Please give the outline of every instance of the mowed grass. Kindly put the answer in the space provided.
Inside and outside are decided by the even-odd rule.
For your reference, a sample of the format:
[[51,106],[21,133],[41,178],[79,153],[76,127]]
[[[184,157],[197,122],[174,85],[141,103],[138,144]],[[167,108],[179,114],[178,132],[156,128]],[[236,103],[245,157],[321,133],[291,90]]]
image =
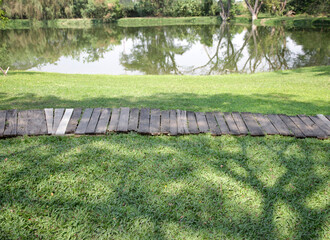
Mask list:
[[295,114],[315,114],[320,113],[330,115],[329,101],[330,83],[330,66],[323,67],[313,67],[287,71],[282,71],[267,73],[249,74],[238,74],[215,76],[132,76],[90,75],[73,75],[31,72],[9,72],[9,77],[0,77],[0,109],[24,109],[54,107],[125,107],[144,107],[166,109],[177,109],[199,111],[230,111]]
[[133,134],[114,135],[91,137],[27,137],[4,140],[0,140],[0,239],[328,239],[330,233],[329,210],[329,141],[322,141],[315,139],[297,140],[293,138],[275,136],[263,138],[241,137],[213,137],[208,135],[173,137],[150,137]]
[[[102,136],[60,137],[45,136],[37,137],[22,137],[0,140],[0,239],[327,239],[330,234],[329,188],[330,152],[330,141],[273,136],[261,137],[237,137],[229,136],[213,137],[207,134],[172,137],[167,136],[149,137],[131,133]],[[9,76],[0,78],[0,109],[32,109],[48,107],[145,107],[165,109],[181,109],[199,111],[244,111],[268,113],[304,114],[329,113],[329,67],[315,67],[289,71],[256,74],[204,77],[182,76],[129,76],[71,75],[28,72],[10,72]]]

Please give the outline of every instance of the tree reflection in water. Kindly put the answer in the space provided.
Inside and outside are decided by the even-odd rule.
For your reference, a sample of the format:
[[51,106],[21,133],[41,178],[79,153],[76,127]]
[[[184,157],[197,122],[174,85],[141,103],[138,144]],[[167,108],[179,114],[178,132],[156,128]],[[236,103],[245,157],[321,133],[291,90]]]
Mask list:
[[[222,25],[146,27],[138,28],[123,28],[116,26],[106,25],[99,27],[80,29],[59,29],[51,28],[12,30],[0,30],[0,66],[9,66],[13,69],[19,69],[26,70],[37,67],[42,71],[46,65],[54,65],[61,62],[62,57],[69,58],[72,62],[84,64],[99,62],[99,64],[109,64],[102,61],[108,56],[113,57],[113,50],[117,49],[119,53],[117,61],[118,67],[123,69],[123,73],[132,72],[146,74],[184,74],[203,75],[224,74],[236,72],[243,73],[250,73],[283,69],[290,69],[307,66],[324,65],[329,65],[330,49],[328,45],[330,35],[327,28],[312,28],[304,29],[277,27],[267,27],[243,25],[231,25],[224,23]],[[105,73],[112,74],[111,70]]]

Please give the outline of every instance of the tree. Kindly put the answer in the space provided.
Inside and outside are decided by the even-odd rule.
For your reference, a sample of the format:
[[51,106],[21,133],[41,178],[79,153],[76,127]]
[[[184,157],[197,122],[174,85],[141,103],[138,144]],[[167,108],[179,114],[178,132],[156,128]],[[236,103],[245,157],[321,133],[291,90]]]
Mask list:
[[256,20],[258,17],[258,12],[259,14],[260,9],[264,2],[262,1],[264,0],[258,1],[260,0],[245,0],[245,2],[252,16],[252,21]]
[[283,13],[289,1],[290,0],[265,0],[264,4],[264,8],[270,12],[275,15],[283,15]]
[[220,10],[220,15],[223,21],[226,22],[227,20],[230,16],[231,0],[227,0],[226,6],[223,2],[223,0],[219,0],[219,4],[221,9]]
[[[8,20],[7,19],[5,16],[5,11],[0,8],[0,18],[0,22]],[[2,0],[0,0],[0,6],[1,8],[2,2]]]

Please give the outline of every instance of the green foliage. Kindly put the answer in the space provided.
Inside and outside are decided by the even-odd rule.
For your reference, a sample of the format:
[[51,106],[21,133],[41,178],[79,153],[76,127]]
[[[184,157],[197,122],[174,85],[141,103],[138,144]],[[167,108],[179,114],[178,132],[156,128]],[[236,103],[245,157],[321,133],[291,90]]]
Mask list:
[[318,14],[325,14],[329,15],[330,9],[330,0],[312,0],[314,1],[308,0],[290,0],[292,1],[288,4],[292,7],[292,9],[298,13]]
[[4,15],[6,15],[5,11],[1,9],[2,5],[2,0],[0,0],[0,24],[2,24],[8,20],[6,16]]
[[170,15],[176,17],[199,16],[201,16],[203,11],[203,7],[204,7],[199,0],[176,0],[171,6],[167,15]]

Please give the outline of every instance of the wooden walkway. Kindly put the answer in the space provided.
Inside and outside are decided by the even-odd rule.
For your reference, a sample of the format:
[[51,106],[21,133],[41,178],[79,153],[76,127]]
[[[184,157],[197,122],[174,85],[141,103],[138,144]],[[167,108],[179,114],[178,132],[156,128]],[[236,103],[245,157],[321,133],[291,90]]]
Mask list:
[[233,135],[237,136],[246,135],[257,136],[274,135],[293,136],[297,138],[301,138],[310,137],[322,139],[327,139],[330,134],[330,116],[325,116],[321,114],[314,116],[307,116],[303,115],[293,116],[289,116],[281,114],[274,114],[264,115],[259,113],[219,112],[195,112],[179,110],[165,110],[142,108],[142,109],[122,107],[112,109],[108,108],[66,109],[62,108],[58,109],[30,110],[25,110],[21,111],[15,110],[0,111],[0,138],[20,136],[27,135],[31,136],[40,135],[69,135],[73,134],[78,135],[96,135],[105,134],[113,132],[126,133],[131,131],[146,135],[160,135],[162,134],[175,136],[180,135],[191,134],[210,133],[215,136],[226,135]]

